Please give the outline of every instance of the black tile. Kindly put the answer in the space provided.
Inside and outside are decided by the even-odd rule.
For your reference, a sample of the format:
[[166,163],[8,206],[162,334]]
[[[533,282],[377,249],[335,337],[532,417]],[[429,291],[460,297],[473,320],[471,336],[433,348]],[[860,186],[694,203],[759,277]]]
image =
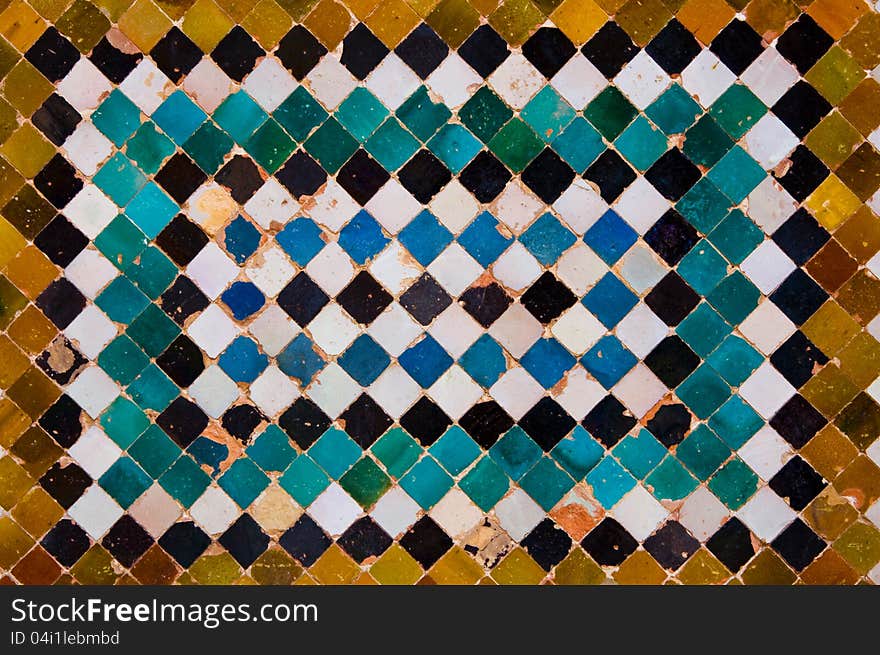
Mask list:
[[254,433],[268,419],[255,407],[248,404],[238,404],[232,406],[224,412],[221,418],[221,425],[227,432],[237,439],[245,443],[248,443]]
[[770,298],[777,306],[791,321],[800,326],[818,310],[828,297],[826,292],[801,269],[797,269],[785,279],[773,293]]
[[550,79],[566,64],[577,51],[570,39],[559,29],[555,27],[540,27],[522,46],[522,53],[535,67],[541,74]]
[[587,169],[583,174],[584,178],[595,183],[599,188],[601,196],[605,202],[611,204],[636,179],[637,175],[625,161],[616,151],[608,149],[603,152]]
[[333,543],[316,522],[307,514],[303,514],[298,521],[279,538],[278,544],[303,566],[310,567]]
[[506,60],[510,53],[506,42],[489,24],[479,26],[464,42],[458,49],[459,56],[484,78],[489,76]]
[[194,68],[202,58],[203,54],[199,47],[175,25],[169,30],[150,51],[150,55],[158,67],[168,78],[177,83]]
[[734,573],[738,572],[755,554],[752,536],[748,528],[736,517],[731,517],[707,540],[706,547],[727,569]]
[[269,546],[269,538],[261,529],[255,520],[248,514],[242,514],[223,534],[218,541],[243,568],[247,569]]
[[645,49],[654,61],[670,75],[680,74],[687,66],[701,51],[701,46],[692,33],[677,20],[673,18],[653,39]]
[[420,78],[425,79],[437,68],[448,55],[449,49],[445,42],[440,38],[432,28],[425,23],[421,23],[395,48],[395,52]]
[[398,173],[398,179],[411,195],[423,204],[428,204],[433,197],[451,180],[451,174],[441,161],[428,150],[422,149],[411,158]]
[[[89,362],[64,335],[58,335],[53,341],[35,360],[38,367],[51,379],[60,385],[67,385],[81,370]],[[63,353],[63,357],[59,357],[59,353]]]
[[645,303],[658,317],[671,327],[679,324],[699,303],[700,297],[675,271],[671,271],[645,296]]
[[243,27],[236,25],[218,44],[211,53],[211,57],[224,72],[231,78],[239,82],[243,80],[245,76],[253,70],[258,59],[266,54],[263,50]]
[[57,82],[69,73],[80,57],[80,53],[54,26],[50,26],[25,53],[25,58],[51,82]]
[[151,537],[130,515],[125,514],[110,528],[103,538],[101,543],[114,558],[125,567],[130,568],[150,547],[154,543]]
[[675,266],[691,249],[699,240],[699,235],[696,229],[674,209],[669,209],[648,231],[644,237],[645,242],[670,266]]
[[828,362],[828,357],[800,331],[796,331],[771,355],[770,360],[773,365],[795,388],[799,388],[812,378],[815,370]]
[[550,148],[545,148],[522,172],[521,179],[545,204],[553,204],[570,185],[576,174],[568,164],[564,161]]
[[426,272],[401,295],[399,301],[400,305],[423,326],[429,325],[433,319],[449,306],[452,300],[448,293],[437,283],[431,275]]
[[709,48],[735,75],[740,75],[763,51],[764,47],[761,36],[744,20],[736,18],[729,23],[713,40]]
[[215,175],[215,181],[228,189],[233,198],[240,204],[246,203],[263,184],[264,180],[256,164],[250,158],[236,153]]
[[678,335],[671,335],[666,337],[646,356],[644,363],[665,385],[671,389],[675,388],[695,370],[700,363],[700,359]]
[[592,408],[580,424],[595,438],[599,440],[606,448],[611,448],[636,425],[637,421],[620,401],[612,395],[608,395]]
[[826,543],[815,534],[800,518],[796,518],[793,523],[784,530],[772,541],[771,545],[787,563],[797,571],[804,570],[826,547]]
[[358,149],[355,153],[338,172],[336,176],[337,181],[359,204],[364,205],[375,195],[390,178],[390,174],[363,149]]
[[203,354],[200,348],[186,335],[181,334],[167,347],[165,351],[156,358],[156,363],[178,387],[185,388],[191,385],[205,369]]
[[465,430],[483,449],[487,450],[492,447],[501,436],[514,425],[514,421],[500,405],[494,399],[473,405],[458,421],[461,428]]
[[468,289],[460,296],[460,304],[482,327],[488,328],[505,312],[513,300],[498,283],[495,281]]
[[603,566],[618,566],[637,549],[638,543],[626,530],[622,525],[612,518],[606,517],[589,533],[585,536],[581,543],[585,551],[599,564]]
[[389,535],[369,516],[365,516],[354,522],[339,538],[338,543],[349,556],[356,562],[360,564],[370,558],[377,558],[392,545],[393,541]]
[[357,79],[364,80],[380,63],[387,55],[390,50],[362,23],[358,23],[344,38],[342,44],[342,53],[340,61]]
[[449,536],[428,516],[424,516],[411,527],[400,540],[400,544],[424,569],[428,569],[447,551],[452,547],[453,543]]
[[70,508],[85,492],[92,485],[93,479],[80,467],[76,463],[70,462],[65,465],[55,462],[43,475],[39,480],[40,486],[65,509]]
[[345,427],[345,432],[364,449],[369,448],[394,422],[375,401],[368,394],[361,394],[340,416],[340,421]]
[[94,48],[89,56],[90,61],[112,82],[116,84],[121,84],[143,58],[143,54],[129,42],[123,51],[118,45],[113,45],[105,35]]
[[304,150],[297,150],[275,175],[278,180],[297,200],[303,196],[310,196],[314,194],[326,183],[327,175],[323,168],[309,155]]
[[565,531],[560,528],[549,518],[545,518],[527,535],[521,540],[521,545],[528,553],[530,557],[542,567],[545,571],[549,571],[566,557],[571,549],[572,539]]
[[624,30],[616,23],[612,21],[605,24],[582,48],[582,52],[587,58],[606,78],[610,79],[616,76],[627,62],[633,59],[639,50]]
[[76,257],[89,244],[89,239],[81,232],[64,216],[58,215],[45,227],[34,240],[34,244],[55,264],[61,267],[67,267]]
[[567,435],[573,430],[577,423],[554,399],[544,396],[519,419],[518,424],[545,452],[549,452]]
[[211,303],[205,294],[187,277],[181,274],[162,295],[159,300],[159,305],[169,317],[182,327],[190,316],[202,311]]
[[82,410],[76,402],[66,394],[62,394],[43,414],[38,421],[41,428],[47,433],[60,445],[65,448],[70,448],[79,438],[83,432],[82,417]]
[[462,171],[459,175],[459,182],[474,195],[477,200],[482,203],[489,203],[501,193],[512,176],[511,172],[487,149],[479,153]]
[[182,567],[187,568],[207,549],[211,542],[210,537],[201,530],[193,521],[183,521],[173,524],[158,540],[159,545],[175,559]]
[[796,200],[800,202],[804,200],[827,178],[830,173],[829,169],[803,144],[797,146],[787,159],[788,163],[782,175],[773,174],[775,178],[786,191]]
[[69,567],[76,563],[86,552],[90,548],[91,542],[84,530],[70,520],[65,518],[59,521],[43,538],[40,542],[44,549],[52,555],[62,566]]
[[331,421],[317,405],[308,398],[300,397],[279,417],[278,424],[297,445],[302,450],[306,450],[331,425]]
[[56,153],[34,178],[34,186],[57,208],[61,209],[69,203],[84,186],[83,181],[77,177],[75,168],[60,154]]
[[329,301],[329,296],[304,272],[300,272],[279,294],[276,302],[282,309],[302,327],[306,326],[321,310]]
[[772,108],[773,113],[799,138],[804,138],[832,109],[831,104],[815,89],[805,81],[800,80],[780,98]]
[[795,66],[802,75],[807,73],[834,43],[834,39],[829,35],[806,13],[802,13],[795,22],[790,25],[778,39],[776,45],[777,51]]
[[770,480],[768,485],[796,511],[801,511],[827,486],[827,482],[805,461],[798,455],[794,455]]
[[188,447],[208,426],[209,417],[193,402],[181,396],[173,401],[156,419],[156,424],[176,443],[182,448]]
[[669,521],[662,527],[644,541],[644,547],[655,560],[664,568],[670,571],[677,571],[700,547],[700,542],[690,535],[684,527],[676,521]]
[[561,282],[549,271],[545,271],[538,279],[521,297],[521,303],[531,314],[541,322],[545,324],[549,323],[559,316],[576,302],[577,298],[572,291]]
[[702,174],[699,168],[694,164],[677,148],[672,148],[657,160],[645,173],[645,179],[667,199],[674,202],[681,198],[700,179]]
[[830,238],[830,235],[806,209],[800,208],[780,226],[773,235],[773,240],[794,263],[801,266],[812,258]]
[[684,404],[675,403],[662,405],[646,423],[647,429],[662,443],[669,449],[681,442],[691,429],[692,416]]
[[155,176],[155,181],[181,206],[207,179],[207,175],[183,152],[177,152],[166,162]]
[[59,329],[64,329],[85,309],[86,299],[75,286],[65,278],[59,278],[51,283],[36,299],[35,304]]
[[56,146],[61,146],[73,132],[82,119],[81,115],[66,100],[56,93],[52,93],[43,103],[31,117],[31,123],[47,137]]
[[400,425],[424,447],[429,447],[441,436],[452,423],[452,419],[438,406],[432,400],[422,395],[407,411],[399,420]]
[[209,241],[208,237],[197,224],[188,219],[184,214],[178,214],[171,221],[160,233],[156,239],[156,244],[181,268],[186,267]]
[[361,271],[336,297],[337,302],[359,323],[363,325],[370,325],[388,306],[393,301],[393,297],[366,271]]
[[274,54],[281,62],[294,76],[298,81],[302,81],[328,51],[303,25],[295,25],[280,41]]

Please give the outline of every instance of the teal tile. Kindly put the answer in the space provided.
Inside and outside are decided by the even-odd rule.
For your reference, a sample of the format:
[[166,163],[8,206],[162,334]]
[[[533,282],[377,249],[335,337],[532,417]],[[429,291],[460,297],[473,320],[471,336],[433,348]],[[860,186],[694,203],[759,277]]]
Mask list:
[[721,128],[725,130],[734,140],[739,140],[760,120],[767,111],[766,107],[748,87],[741,83],[737,83],[730,86],[710,107],[709,112]]
[[600,133],[584,119],[579,116],[559,135],[552,144],[552,149],[574,169],[580,174],[584,172],[589,166],[606,148],[605,144]]
[[183,455],[157,480],[165,491],[179,502],[186,508],[190,507],[202,494],[210,483],[211,479],[189,456]]
[[444,496],[453,484],[453,480],[431,456],[425,456],[400,479],[400,485],[423,509],[428,510]]
[[711,231],[729,212],[732,206],[731,201],[707,178],[703,176],[676,204],[675,209],[698,230],[705,234]]
[[154,358],[159,356],[181,332],[180,328],[156,304],[151,304],[126,328],[126,333],[149,357]]
[[125,153],[137,166],[145,174],[155,174],[160,168],[165,159],[169,158],[175,151],[174,143],[157,129],[150,120],[141,125],[125,146]]
[[146,430],[150,427],[151,423],[144,412],[130,400],[120,396],[103,412],[100,418],[101,429],[121,448],[126,449]]
[[741,447],[764,425],[764,421],[757,412],[737,395],[734,395],[719,408],[708,422],[709,427],[732,449],[737,449]]
[[119,90],[115,88],[95,111],[91,114],[90,119],[97,129],[113,142],[117,147],[121,147],[140,125],[141,121],[141,113],[138,107]]
[[95,239],[95,246],[106,258],[121,270],[125,268],[138,258],[147,246],[148,241],[146,235],[124,215],[119,215],[108,224]]
[[637,110],[615,86],[608,86],[595,98],[588,104],[583,113],[584,117],[609,141],[614,140],[633,119],[638,114]]
[[713,166],[734,146],[734,142],[710,115],[703,115],[685,134],[685,140],[682,152],[694,163],[709,168]]
[[126,385],[133,381],[137,376],[149,363],[149,359],[139,346],[126,335],[119,335],[104,348],[97,360],[98,365],[114,380],[121,384]]
[[215,122],[239,144],[244,143],[265,121],[268,117],[265,111],[245,92],[241,90],[226,98],[217,108],[212,116]]
[[735,271],[717,285],[713,291],[706,298],[711,305],[717,310],[726,321],[733,325],[738,325],[757,307],[761,294],[755,285],[739,271]]
[[430,454],[453,476],[457,476],[475,461],[482,451],[473,439],[459,426],[453,425],[429,449]]
[[634,488],[637,483],[635,478],[629,473],[612,456],[605,456],[586,476],[586,481],[592,489],[592,493],[605,509],[610,509],[627,493]]
[[542,456],[542,449],[518,426],[514,426],[503,435],[489,450],[489,455],[504,471],[514,481],[518,480],[534,466]]
[[638,434],[625,436],[613,449],[612,453],[627,470],[638,479],[644,479],[660,462],[668,451],[647,429],[641,429]]
[[[397,118],[419,139],[423,142],[427,142],[430,138],[442,125],[446,123],[453,113],[441,102],[435,103],[430,97],[426,89],[423,85],[413,93],[396,111]],[[462,119],[465,125],[469,125]]]
[[330,428],[309,448],[308,453],[313,460],[317,463],[334,479],[339,479],[362,455],[362,448],[356,443],[344,432],[336,428]]
[[368,138],[385,119],[389,113],[388,109],[365,87],[358,87],[342,102],[335,113],[335,117],[349,133],[362,143]]
[[154,182],[148,182],[128,204],[124,213],[151,239],[155,239],[171,220],[180,210],[177,204]]
[[418,141],[403,127],[397,119],[391,117],[382,124],[367,141],[365,147],[368,152],[388,171],[395,171],[406,163],[419,147]]
[[711,182],[735,204],[741,203],[767,175],[763,168],[739,146],[735,146],[705,175]]
[[684,499],[694,491],[700,483],[673,455],[667,455],[645,480],[645,486],[657,500],[675,501]]
[[155,479],[161,476],[181,454],[181,448],[165,434],[159,427],[154,424],[147,429],[130,447],[128,451],[130,456],[142,467],[151,478]]
[[704,424],[699,424],[677,447],[675,453],[677,458],[701,481],[706,481],[729,457],[732,451]]
[[133,162],[121,153],[117,153],[110,158],[92,178],[95,185],[117,205],[121,207],[125,206],[147,182],[146,178]]
[[551,455],[562,468],[578,481],[582,480],[586,474],[596,466],[604,454],[604,448],[581,426],[577,426],[571,433],[560,441],[551,451]]
[[652,165],[666,152],[669,147],[668,139],[662,132],[653,126],[642,116],[640,116],[618,136],[614,144],[618,152],[630,163],[639,170],[644,172]]
[[692,126],[702,111],[700,105],[678,84],[674,84],[665,91],[650,105],[646,108],[645,113],[663,132],[669,135],[682,133]]
[[306,454],[296,458],[279,479],[280,486],[299,504],[304,507],[308,506],[330,485],[330,479],[318,465]]
[[756,492],[759,478],[741,459],[735,457],[722,467],[709,481],[708,488],[714,495],[732,511],[739,509]]
[[284,130],[298,142],[303,142],[313,130],[327,119],[328,114],[323,108],[309,93],[304,86],[300,86],[273,112],[273,117]]
[[121,276],[114,279],[97,297],[95,303],[110,319],[119,323],[126,324],[130,322],[143,311],[150,302],[148,298],[127,279]]
[[231,138],[211,121],[206,121],[199,128],[182,146],[185,151],[206,174],[213,175],[222,165],[225,157],[235,144]]
[[548,84],[528,102],[521,112],[522,119],[547,143],[551,143],[574,118],[576,114],[569,104]]
[[543,457],[520,481],[520,487],[546,511],[550,511],[574,485],[574,480],[548,457]]
[[184,143],[206,119],[207,115],[181,90],[177,90],[166,99],[162,103],[152,114],[153,121],[174,141],[179,145]]
[[163,412],[167,407],[180,393],[179,389],[157,365],[150,363],[127,388],[127,393],[142,409]]
[[241,509],[247,509],[269,484],[270,480],[251,459],[241,458],[235,461],[218,480],[219,485]]
[[126,456],[122,456],[114,462],[108,470],[98,480],[99,485],[125,510],[151,486],[152,480],[133,460]]
[[270,118],[259,127],[243,146],[253,159],[269,173],[273,173],[285,162],[295,149],[296,142],[287,135],[278,122]]
[[340,486],[366,511],[371,507],[390,489],[392,482],[383,470],[369,457],[364,457],[340,478]]
[[732,334],[707,358],[707,362],[732,386],[739,387],[764,360],[762,355],[743,339]]
[[476,155],[483,145],[463,126],[456,124],[447,124],[427,143],[427,147],[455,174],[459,173]]
[[325,170],[331,174],[336,173],[358,148],[358,143],[342,126],[336,119],[330,118],[305,141],[304,146],[307,152],[318,161]]
[[397,478],[401,477],[418,460],[423,448],[409,435],[402,428],[393,428],[387,432],[371,447],[371,451],[391,475]]
[[732,393],[730,388],[711,366],[704,363],[695,370],[676,390],[677,395],[698,418],[706,419],[726,401]]
[[286,434],[276,425],[270,425],[246,448],[246,453],[250,459],[266,472],[283,472],[297,456],[296,450],[290,445],[290,441]]
[[506,493],[509,487],[509,480],[503,469],[489,457],[484,457],[468,472],[460,482],[459,486],[476,505],[485,512],[491,510]]
[[715,287],[727,274],[728,263],[722,255],[715,250],[709,242],[704,239],[695,244],[689,253],[684,256],[677,266],[677,272],[699,295],[704,296],[711,292]]
[[734,264],[739,264],[759,245],[764,241],[764,232],[738,209],[734,209],[710,232],[707,238],[721,254]]
[[126,277],[136,284],[138,288],[150,298],[154,300],[158,299],[160,295],[164,293],[177,276],[179,271],[172,261],[155,246],[149,246],[131,263],[124,270]]
[[678,325],[676,332],[695,353],[704,358],[715,349],[733,329],[708,303],[701,302],[695,310]]

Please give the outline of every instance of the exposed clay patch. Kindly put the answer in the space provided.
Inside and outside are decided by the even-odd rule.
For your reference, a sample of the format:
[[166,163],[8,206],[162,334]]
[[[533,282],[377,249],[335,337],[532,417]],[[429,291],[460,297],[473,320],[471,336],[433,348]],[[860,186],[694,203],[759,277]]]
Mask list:
[[589,492],[585,485],[579,485],[572,490],[550,514],[551,518],[576,541],[582,540],[604,518],[605,513],[602,507]]
[[[238,459],[243,456],[245,445],[215,422],[211,422],[206,428],[201,436],[215,442],[225,446],[227,449],[227,457],[220,463],[219,468],[220,473],[224,472]],[[255,432],[259,431],[258,427]]]
[[112,46],[124,54],[133,55],[139,54],[140,52],[139,48],[121,31],[117,28],[113,27],[105,35],[105,37]]
[[50,344],[46,351],[47,354],[46,363],[55,372],[61,374],[67,373],[75,365],[76,357],[74,352],[65,340],[61,339],[57,339]]
[[486,568],[491,568],[501,560],[513,546],[513,541],[501,527],[497,525],[494,518],[487,518],[467,534],[462,540],[464,550],[473,556],[477,562]]

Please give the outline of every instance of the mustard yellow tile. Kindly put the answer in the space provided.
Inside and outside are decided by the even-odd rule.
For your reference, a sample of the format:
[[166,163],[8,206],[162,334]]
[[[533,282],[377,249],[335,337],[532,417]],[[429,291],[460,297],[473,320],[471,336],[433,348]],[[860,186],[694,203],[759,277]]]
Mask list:
[[57,29],[62,33],[84,54],[89,52],[101,39],[111,26],[111,22],[97,7],[86,0],[75,0],[56,23]]
[[0,269],[4,268],[25,246],[27,242],[21,234],[4,218],[0,216]]
[[485,575],[482,567],[477,564],[472,557],[458,546],[454,546],[437,561],[431,568],[428,573],[437,584],[446,585],[473,585]]
[[553,574],[554,582],[559,585],[592,585],[601,584],[606,581],[607,577],[599,565],[578,547],[572,550],[555,568]]
[[801,389],[801,394],[820,412],[828,418],[833,418],[859,393],[860,389],[841,369],[837,363],[833,362],[828,364],[817,373],[811,377]]
[[607,21],[608,17],[604,10],[593,0],[564,0],[551,15],[551,19],[558,28],[574,43],[579,47],[587,42]]
[[677,11],[676,18],[702,43],[707,46],[729,22],[734,17],[735,12],[728,3],[723,0],[689,0]]
[[859,83],[865,76],[865,72],[857,62],[844,50],[836,44],[824,54],[805,76],[806,80],[828,100],[831,104],[836,105],[846,97]]
[[196,583],[203,585],[216,585],[233,584],[241,575],[241,568],[232,556],[227,552],[215,553],[210,549],[195,561],[188,570],[189,574]]
[[862,203],[839,178],[832,174],[823,181],[819,186],[807,199],[804,204],[819,223],[829,230],[833,230],[858,210]]
[[856,22],[861,16],[869,11],[868,5],[861,0],[814,0],[807,9],[807,13],[827,32],[835,39],[840,39]]
[[781,34],[789,23],[798,17],[800,11],[796,4],[790,0],[751,0],[746,7],[745,15],[747,21],[768,43]]
[[304,24],[321,43],[330,50],[335,49],[350,29],[352,25],[352,17],[344,6],[332,0],[322,0],[305,19]]
[[418,14],[403,0],[387,0],[379,4],[367,18],[365,23],[378,38],[390,49],[396,47],[416,26],[420,20]]
[[870,334],[866,332],[861,332],[837,354],[842,372],[859,388],[867,388],[880,374],[880,343]]
[[241,24],[266,50],[272,50],[293,25],[292,18],[273,0],[262,0],[245,18]]
[[0,34],[20,52],[24,52],[33,45],[46,28],[47,25],[37,12],[22,0],[13,0],[0,14]]
[[115,559],[101,545],[96,543],[71,567],[70,572],[79,583],[85,585],[110,585],[114,583],[117,577],[113,564]]
[[234,21],[239,22],[256,6],[259,0],[224,0],[223,5],[223,9]]
[[671,19],[672,15],[665,5],[659,0],[630,0],[615,14],[615,20],[627,33],[636,44],[643,47],[649,43]]
[[195,0],[154,0],[156,5],[171,19],[176,22],[186,15],[187,12],[194,3]]
[[775,552],[767,548],[762,551],[747,564],[740,577],[745,584],[750,585],[791,585],[796,579],[796,575]]
[[675,577],[684,584],[691,585],[715,585],[722,584],[729,579],[730,573],[723,564],[708,551],[701,548],[680,568]]
[[12,515],[18,524],[34,538],[39,539],[55,525],[64,516],[64,508],[44,490],[39,485],[35,485],[17,504],[12,511]]
[[181,27],[185,34],[205,52],[211,52],[222,39],[233,27],[234,23],[224,11],[212,0],[197,0],[187,13]]
[[516,547],[491,571],[491,577],[498,583],[504,585],[534,585],[540,583],[547,574],[522,548]]
[[413,585],[423,576],[423,571],[417,562],[399,544],[395,543],[384,552],[370,568],[370,573],[380,584],[389,585]]
[[825,354],[832,358],[841,349],[857,334],[861,331],[861,327],[835,300],[827,300],[802,327],[803,333]]
[[871,70],[880,64],[880,13],[871,12],[862,16],[858,22],[841,41],[840,45],[860,64],[863,69]]
[[441,0],[425,20],[450,47],[458,48],[464,41],[479,25],[480,15],[466,0]]
[[94,0],[94,4],[102,10],[114,23],[118,22],[127,9],[134,3],[134,0]]
[[278,0],[279,5],[297,22],[301,21],[314,7],[317,3],[318,0]]
[[6,448],[10,448],[31,423],[30,418],[8,398],[0,398],[0,446]]
[[33,305],[29,305],[13,322],[9,327],[7,331],[8,336],[21,348],[32,355],[42,352],[57,333],[57,328],[45,316],[42,312]]
[[0,507],[8,511],[12,509],[15,505],[35,484],[35,480],[10,455],[0,458]]
[[489,18],[489,22],[496,31],[512,46],[520,46],[546,17],[528,0],[504,0]]
[[626,585],[660,585],[667,579],[666,571],[645,551],[636,551],[624,561],[613,575],[614,580],[619,584]]
[[42,292],[59,274],[59,270],[36,246],[27,246],[6,267],[5,273],[8,279],[31,300],[35,300]]
[[45,19],[50,22],[56,21],[64,12],[71,3],[71,0],[30,0],[28,4],[40,14]]
[[0,333],[0,362],[4,362],[0,369],[0,390],[4,390],[8,388],[26,371],[30,364],[28,356],[6,335]]
[[800,580],[806,585],[852,585],[858,582],[859,576],[835,550],[827,549],[800,573]]
[[329,585],[342,585],[351,583],[362,573],[360,568],[338,545],[334,544],[308,569],[310,573],[320,584]]
[[302,573],[302,569],[291,556],[279,548],[270,548],[258,557],[250,567],[250,574],[254,581],[261,585],[291,585]]
[[[32,65],[26,60],[22,59],[9,73],[3,81],[2,92],[4,97],[22,116],[30,117],[50,95],[54,90],[54,86]],[[15,126],[8,125],[8,118],[6,128]]]
[[852,568],[862,575],[867,574],[880,560],[880,531],[874,526],[866,522],[861,521],[855,523],[848,528],[833,545],[833,549],[843,557]]
[[827,116],[809,133],[804,142],[807,147],[828,166],[833,169],[840,165],[850,156],[862,139],[861,133],[836,110]]
[[136,45],[144,52],[149,52],[167,32],[172,24],[169,18],[149,0],[137,0],[121,17],[118,22],[119,29]]
[[344,4],[358,19],[362,21],[382,3],[382,0],[345,0]]
[[27,552],[34,545],[34,540],[18,525],[9,516],[2,516],[0,519],[0,568],[8,570],[12,568]]

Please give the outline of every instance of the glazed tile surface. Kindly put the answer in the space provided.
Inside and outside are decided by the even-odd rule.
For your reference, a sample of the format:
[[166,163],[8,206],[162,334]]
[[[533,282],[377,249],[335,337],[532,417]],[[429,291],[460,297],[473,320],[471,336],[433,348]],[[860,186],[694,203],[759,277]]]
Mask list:
[[3,0],[0,19],[0,570],[6,583],[508,584],[679,583],[880,583],[880,282],[880,65],[880,15],[863,0],[240,0]]

